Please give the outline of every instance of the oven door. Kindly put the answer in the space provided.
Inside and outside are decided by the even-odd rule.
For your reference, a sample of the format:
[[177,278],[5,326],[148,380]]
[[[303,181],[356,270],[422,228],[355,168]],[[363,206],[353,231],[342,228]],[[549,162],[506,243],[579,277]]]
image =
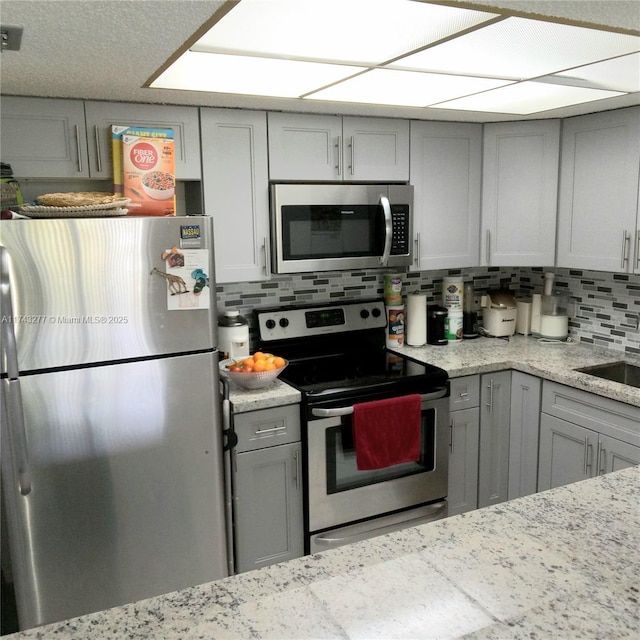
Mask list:
[[310,408],[311,417],[307,425],[308,497],[309,533],[315,532],[441,500],[446,499],[448,480],[449,431],[448,427],[449,401],[447,390],[431,394],[423,395],[422,410],[422,453],[420,462],[406,463],[372,471],[358,470],[351,432],[352,406],[325,408]]

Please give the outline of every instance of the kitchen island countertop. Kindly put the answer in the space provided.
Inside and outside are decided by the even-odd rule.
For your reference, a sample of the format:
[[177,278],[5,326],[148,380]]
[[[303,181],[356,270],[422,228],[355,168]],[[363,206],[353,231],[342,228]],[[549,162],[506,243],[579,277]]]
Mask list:
[[11,640],[41,638],[85,640],[112,639],[248,639],[401,639],[464,638],[476,640],[548,638],[579,640],[602,638],[636,638],[640,636],[640,467],[634,467],[497,505],[162,596],[8,636]]

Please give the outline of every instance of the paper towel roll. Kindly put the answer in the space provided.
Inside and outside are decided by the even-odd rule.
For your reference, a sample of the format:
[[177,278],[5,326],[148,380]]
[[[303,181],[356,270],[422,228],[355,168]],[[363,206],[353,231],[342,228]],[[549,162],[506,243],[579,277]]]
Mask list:
[[540,327],[541,305],[541,294],[533,294],[532,298],[531,315],[531,333],[535,336],[540,336]]
[[427,334],[427,299],[426,295],[416,294],[408,294],[406,302],[406,313],[407,317],[406,336],[406,344],[412,346],[422,346],[426,344]]
[[516,333],[524,335],[530,335],[531,331],[532,309],[532,302],[529,300],[517,300],[516,303],[517,312],[516,321]]

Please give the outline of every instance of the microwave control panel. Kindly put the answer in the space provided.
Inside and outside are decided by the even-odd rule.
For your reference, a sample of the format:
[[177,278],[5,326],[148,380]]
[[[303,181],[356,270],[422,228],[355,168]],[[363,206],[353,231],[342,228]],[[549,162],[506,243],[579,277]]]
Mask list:
[[391,204],[392,224],[392,236],[391,255],[409,255],[410,240],[410,235],[411,231],[409,222],[410,210],[409,205],[395,204]]

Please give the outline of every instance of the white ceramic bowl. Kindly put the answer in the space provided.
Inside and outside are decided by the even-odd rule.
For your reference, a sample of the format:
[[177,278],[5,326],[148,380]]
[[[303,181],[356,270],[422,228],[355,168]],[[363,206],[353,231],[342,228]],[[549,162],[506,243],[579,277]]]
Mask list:
[[235,359],[228,359],[220,362],[219,365],[221,373],[242,388],[251,390],[264,388],[272,384],[275,380],[287,366],[288,362],[282,367],[275,370],[260,372],[234,372],[227,369],[227,365],[234,363]]
[[160,171],[150,171],[142,177],[142,186],[144,191],[152,198],[158,200],[166,200],[173,197],[175,192],[175,180],[172,174]]

